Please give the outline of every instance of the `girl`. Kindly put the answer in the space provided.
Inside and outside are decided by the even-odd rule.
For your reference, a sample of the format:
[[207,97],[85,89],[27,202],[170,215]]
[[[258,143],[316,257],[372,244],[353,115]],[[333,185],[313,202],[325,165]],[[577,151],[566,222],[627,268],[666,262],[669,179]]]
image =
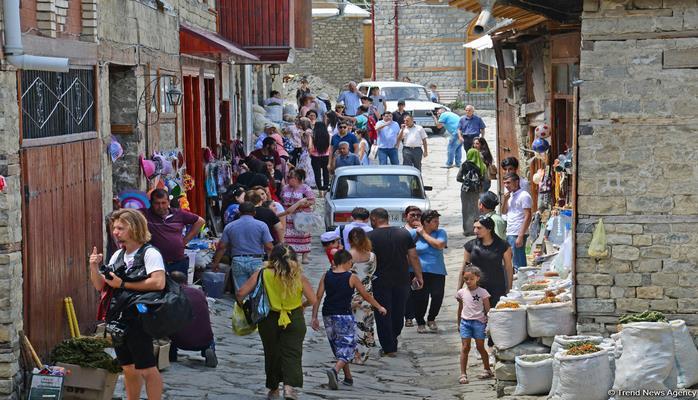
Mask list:
[[460,353],[460,362],[461,374],[459,378],[459,384],[465,384],[469,383],[467,376],[467,367],[468,357],[471,347],[471,339],[475,339],[476,349],[480,354],[483,361],[485,372],[477,377],[480,379],[491,379],[494,375],[489,366],[489,355],[486,350],[484,343],[486,336],[485,332],[486,328],[487,314],[490,308],[489,300],[490,294],[485,290],[477,285],[481,277],[481,272],[479,268],[472,266],[464,267],[463,277],[466,287],[459,289],[455,297],[459,303],[458,309],[459,325],[459,329],[462,341],[462,345]]
[[[328,380],[328,386],[333,390],[338,389],[338,373],[340,369],[344,371],[344,379],[342,383],[348,386],[353,386],[353,381],[349,367],[349,362],[354,358],[356,348],[355,321],[350,307],[355,288],[360,295],[383,315],[387,315],[387,310],[377,302],[371,294],[367,292],[365,288],[357,276],[350,271],[353,264],[351,254],[344,250],[338,250],[334,256],[335,268],[323,274],[318,287],[317,294],[318,298],[322,298],[327,290],[327,295],[324,300],[322,312],[324,325],[329,342],[337,361],[334,367],[327,370]],[[319,303],[313,306],[311,327],[318,332],[320,328],[318,317]]]

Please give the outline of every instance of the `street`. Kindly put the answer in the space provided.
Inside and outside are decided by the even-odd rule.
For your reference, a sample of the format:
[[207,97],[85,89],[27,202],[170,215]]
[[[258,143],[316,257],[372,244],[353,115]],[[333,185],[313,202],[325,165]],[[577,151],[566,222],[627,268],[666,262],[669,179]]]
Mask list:
[[[482,372],[482,364],[473,345],[469,363],[470,384],[462,385],[458,384],[460,339],[456,323],[457,303],[454,298],[465,239],[462,234],[459,190],[460,186],[456,181],[457,168],[442,169],[446,155],[446,138],[432,135],[428,140],[429,157],[424,160],[423,175],[425,184],[435,188],[429,194],[432,208],[441,212],[441,227],[449,233],[449,242],[445,254],[448,273],[444,303],[436,321],[439,327],[439,334],[417,334],[416,327],[404,328],[400,340],[398,356],[394,358],[380,358],[376,347],[365,366],[353,365],[354,387],[340,386],[340,390],[334,391],[328,388],[325,370],[335,363],[323,329],[317,333],[308,326],[304,345],[303,366],[305,381],[300,397],[306,399],[464,399],[475,400],[494,399],[493,380],[481,381],[473,378]],[[216,369],[207,368],[198,353],[180,351],[179,360],[163,372],[166,399],[261,399],[266,395],[262,345],[257,333],[242,337],[232,334],[230,318],[233,301],[227,296],[217,300],[212,309],[212,320],[219,363]],[[313,250],[310,264],[305,266],[305,272],[314,287],[327,267],[327,260],[318,239],[320,231],[313,235]],[[495,154],[495,119],[485,117],[487,140]],[[114,397],[124,396],[121,377]],[[310,308],[306,312],[306,324],[310,324]]]

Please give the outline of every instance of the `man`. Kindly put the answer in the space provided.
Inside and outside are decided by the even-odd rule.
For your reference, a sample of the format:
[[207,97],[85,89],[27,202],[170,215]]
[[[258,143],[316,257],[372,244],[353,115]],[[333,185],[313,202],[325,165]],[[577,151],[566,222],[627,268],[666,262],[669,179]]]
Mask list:
[[300,82],[300,86],[297,90],[296,93],[296,97],[299,108],[302,106],[301,101],[301,99],[311,93],[311,89],[310,89],[308,80],[306,78],[302,78]]
[[392,120],[392,113],[386,111],[383,115],[382,121],[378,122],[375,127],[378,137],[377,143],[378,147],[378,157],[380,165],[387,165],[389,160],[391,165],[399,165],[399,160],[397,147],[398,145],[398,137],[400,130],[400,126]]
[[439,95],[437,91],[437,85],[433,83],[429,85],[429,95],[430,101],[435,103],[439,103],[440,100]]
[[[519,162],[516,157],[508,157],[502,160],[500,164],[503,172],[502,176],[510,173],[518,174]],[[528,180],[523,177],[520,177],[519,182],[520,187],[526,191],[530,194],[530,185]],[[506,214],[506,212],[502,210],[502,214]],[[507,206],[503,202],[502,206]]]
[[355,116],[358,108],[361,103],[361,95],[358,91],[356,82],[350,81],[348,84],[348,90],[342,91],[337,99],[337,103],[342,102],[345,106],[345,114],[348,116]]
[[[461,147],[458,137],[458,129],[460,118],[457,114],[447,111],[443,108],[439,108],[436,113],[432,113],[436,127],[440,129],[445,127],[448,139],[447,158],[444,168],[460,167],[462,159]],[[455,165],[453,164],[455,160]]]
[[174,271],[170,275],[173,280],[180,285],[182,291],[187,298],[191,306],[193,318],[190,322],[169,339],[171,339],[169,358],[170,362],[176,362],[178,357],[178,349],[189,351],[199,351],[205,359],[205,365],[214,369],[217,365],[217,357],[215,351],[215,343],[211,325],[208,304],[205,293],[201,290],[187,286],[187,277],[178,271]]
[[274,161],[275,168],[280,170],[282,166],[282,160],[278,151],[277,150],[277,140],[273,137],[266,137],[262,143],[263,145],[261,149],[255,150],[250,153],[250,156],[255,158],[261,161],[268,157],[273,157]]
[[[164,189],[155,189],[150,196],[150,208],[140,210],[146,218],[149,231],[152,235],[151,244],[159,250],[165,262],[166,272],[179,271],[187,276],[189,267],[189,259],[184,253],[185,245],[198,234],[205,223],[204,219],[197,215],[181,209],[170,208],[169,194]],[[190,228],[185,237],[181,234],[186,227]]]
[[525,248],[529,227],[532,217],[532,199],[529,193],[522,189],[519,184],[519,176],[514,173],[505,174],[503,183],[508,192],[504,196],[505,208],[507,224],[506,233],[507,241],[511,246],[513,253],[513,265],[516,270],[527,265],[526,259]]
[[264,105],[267,106],[273,104],[279,105],[283,106],[284,102],[284,100],[281,95],[279,91],[273,90],[270,93],[270,97],[264,100]]
[[373,230],[369,222],[370,215],[368,210],[362,207],[357,207],[352,210],[351,215],[352,221],[348,224],[337,227],[334,232],[341,238],[344,249],[348,251],[351,247],[348,237],[351,231],[358,228],[362,229],[367,233]]
[[407,111],[405,109],[405,100],[399,100],[397,104],[397,110],[392,113],[393,119],[393,120],[401,126],[404,124],[404,120],[405,116],[410,115],[412,115]]
[[403,143],[403,147],[402,151],[403,155],[403,165],[409,165],[414,167],[421,171],[422,157],[428,157],[427,136],[426,132],[422,126],[415,124],[412,116],[408,114],[405,117],[405,124],[403,124],[397,141]]
[[370,97],[373,103],[377,110],[377,113],[381,115],[386,111],[386,101],[385,96],[381,95],[379,87],[373,87],[370,92]]
[[339,142],[347,142],[349,145],[349,149],[351,153],[356,154],[358,153],[358,148],[359,140],[354,134],[350,132],[349,124],[346,122],[340,122],[338,125],[338,133],[332,136],[330,142],[330,153],[329,166],[334,165],[334,161],[335,153],[339,148]]
[[361,106],[363,106],[367,108],[368,116],[373,116],[377,119],[380,119],[382,113],[380,113],[378,108],[374,103],[374,99],[368,96],[362,96],[361,99]]
[[[376,300],[387,309],[388,313],[384,316],[376,312],[374,313],[379,340],[382,348],[382,353],[387,356],[394,356],[397,351],[398,337],[403,329],[406,302],[409,294],[411,285],[417,289],[422,287],[423,281],[421,266],[415,247],[415,242],[409,232],[401,227],[394,227],[389,225],[389,215],[386,209],[376,208],[370,214],[371,224],[374,229],[367,234],[372,243],[373,251],[376,255],[377,264],[373,279],[373,294]],[[415,278],[410,282],[409,265],[413,267]]]
[[478,207],[479,211],[482,216],[489,217],[494,221],[495,225],[494,231],[497,236],[506,242],[506,223],[500,215],[495,212],[495,208],[500,203],[496,194],[488,191],[480,195],[478,203]]
[[458,139],[463,145],[463,149],[465,153],[472,147],[474,139],[478,137],[484,137],[486,127],[484,121],[478,116],[474,114],[475,108],[471,105],[467,105],[465,109],[465,115],[459,120],[458,135]]
[[273,239],[266,224],[255,219],[255,207],[253,203],[246,201],[240,205],[239,212],[242,217],[226,225],[212,262],[212,271],[218,271],[220,261],[224,254],[228,253],[231,258],[231,272],[237,291],[262,265],[265,255],[271,252]]
[[255,212],[254,217],[255,219],[264,223],[274,238],[273,244],[277,244],[284,241],[285,230],[278,216],[268,207],[261,207],[264,200],[259,191],[252,189],[245,192],[245,201],[251,202],[255,207]]
[[360,165],[360,160],[356,154],[350,153],[349,148],[349,143],[343,141],[339,143],[339,148],[338,153],[333,159],[333,163],[330,167],[330,172],[334,173],[336,169],[347,166]]
[[[417,234],[416,229],[421,228],[421,220],[422,212],[420,208],[416,206],[407,206],[403,214],[403,218],[406,222],[403,228],[409,232],[416,244],[417,238]],[[414,301],[414,291],[411,290],[408,296],[405,308],[405,327],[414,327],[415,312]],[[415,275],[411,265],[409,268],[410,279],[414,279]]]

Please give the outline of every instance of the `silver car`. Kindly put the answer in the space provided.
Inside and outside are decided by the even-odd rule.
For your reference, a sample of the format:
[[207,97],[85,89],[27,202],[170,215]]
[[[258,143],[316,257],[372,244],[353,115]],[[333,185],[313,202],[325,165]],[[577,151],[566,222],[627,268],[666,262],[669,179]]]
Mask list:
[[369,210],[380,207],[386,209],[389,213],[391,225],[399,226],[404,224],[403,213],[406,208],[411,205],[419,207],[423,211],[430,209],[430,203],[426,193],[432,187],[424,186],[420,171],[411,166],[373,165],[371,166],[351,166],[338,168],[332,181],[331,188],[325,196],[326,203],[325,210],[325,226],[328,231],[351,221],[351,211],[356,207],[363,207]]

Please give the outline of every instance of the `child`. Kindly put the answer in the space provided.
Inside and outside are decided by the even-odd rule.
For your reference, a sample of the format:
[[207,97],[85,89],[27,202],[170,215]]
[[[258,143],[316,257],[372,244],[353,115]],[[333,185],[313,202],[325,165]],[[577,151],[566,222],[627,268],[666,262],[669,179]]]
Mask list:
[[[334,367],[327,370],[330,388],[334,390],[338,389],[338,373],[340,369],[344,371],[344,379],[342,383],[348,386],[353,386],[353,381],[349,367],[349,362],[354,358],[356,349],[356,339],[355,335],[356,325],[351,308],[351,302],[355,290],[381,314],[386,316],[387,310],[377,302],[371,294],[367,292],[357,275],[350,272],[353,264],[351,254],[344,250],[338,250],[334,255],[335,268],[322,275],[317,292],[318,300],[322,299],[323,295],[327,291],[322,310],[324,324],[329,343],[337,361]],[[319,301],[313,304],[311,327],[317,332],[320,328],[318,317]]]
[[494,375],[489,366],[489,355],[486,350],[485,346],[487,314],[490,308],[490,294],[484,289],[478,286],[482,274],[480,269],[474,266],[469,266],[464,268],[463,276],[466,287],[457,291],[456,298],[459,303],[458,310],[459,322],[459,329],[462,340],[462,345],[460,353],[460,360],[461,374],[459,378],[459,384],[465,384],[469,383],[466,373],[468,357],[471,347],[471,339],[475,339],[476,347],[482,358],[484,366],[485,372],[477,377],[480,379],[491,379]]
[[336,252],[344,247],[340,243],[340,238],[338,234],[333,231],[323,233],[320,237],[321,243],[332,266],[335,264],[333,258]]

